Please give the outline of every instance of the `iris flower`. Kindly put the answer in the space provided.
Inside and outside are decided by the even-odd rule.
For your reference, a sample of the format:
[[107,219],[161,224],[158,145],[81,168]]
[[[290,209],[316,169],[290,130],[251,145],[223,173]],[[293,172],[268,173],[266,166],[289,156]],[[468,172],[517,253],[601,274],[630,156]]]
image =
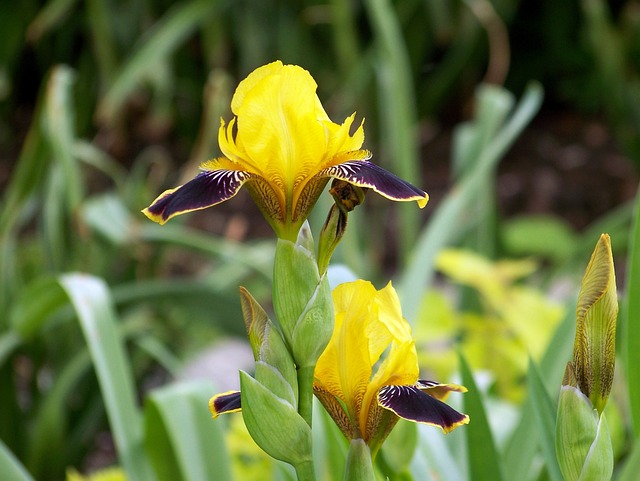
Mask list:
[[[333,335],[315,368],[314,393],[348,439],[363,439],[369,446],[374,456],[391,430],[400,418],[436,426],[447,432],[469,422],[469,416],[458,412],[443,402],[451,391],[466,392],[466,388],[453,384],[446,384],[420,379],[416,349],[409,324],[402,316],[399,300],[391,284],[378,291],[367,281],[359,280],[337,286],[333,292],[335,323]],[[210,409],[214,416],[240,410],[240,392],[225,392],[210,399]]]
[[309,72],[300,67],[276,61],[255,70],[239,84],[231,102],[231,109],[235,117],[227,124],[222,120],[218,135],[219,146],[223,156],[204,162],[201,166],[202,172],[182,186],[165,191],[143,212],[151,219],[162,224],[177,215],[213,206],[234,197],[243,184],[279,237],[294,241],[300,228],[330,178],[338,179],[363,188],[369,188],[389,199],[399,201],[417,201],[420,207],[424,207],[429,199],[426,193],[369,161],[371,152],[361,149],[364,139],[364,131],[362,122],[351,134],[355,113],[350,116],[341,124],[332,123],[316,94],[317,85]]
[[446,433],[469,421],[468,416],[458,412],[443,402],[451,391],[466,392],[466,387],[450,384],[442,384],[420,379],[415,343],[412,337],[410,325],[402,316],[399,300],[391,282],[378,292],[370,282],[360,280],[339,285],[333,292],[335,323],[333,335],[327,347],[319,359],[315,369],[314,391],[316,395],[348,439],[361,438],[367,443],[374,455],[399,418],[437,426]]

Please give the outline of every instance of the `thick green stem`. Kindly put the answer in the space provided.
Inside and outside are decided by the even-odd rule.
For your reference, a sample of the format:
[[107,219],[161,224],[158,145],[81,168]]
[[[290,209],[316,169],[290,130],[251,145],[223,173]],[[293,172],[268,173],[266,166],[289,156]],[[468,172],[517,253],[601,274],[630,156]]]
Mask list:
[[298,481],[315,481],[315,473],[313,461],[307,461],[295,466],[294,465]]
[[308,366],[299,368],[297,373],[298,377],[298,387],[299,391],[298,408],[298,412],[305,420],[310,427],[312,426],[313,394],[314,366]]

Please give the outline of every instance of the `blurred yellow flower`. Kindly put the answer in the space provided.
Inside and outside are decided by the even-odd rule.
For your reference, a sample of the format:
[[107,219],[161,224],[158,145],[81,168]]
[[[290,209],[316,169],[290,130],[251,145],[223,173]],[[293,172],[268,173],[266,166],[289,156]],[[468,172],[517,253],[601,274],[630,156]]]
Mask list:
[[67,470],[66,481],[127,481],[127,479],[124,470],[120,467],[109,467],[97,471],[89,475],[83,475],[77,472],[75,469],[71,468]]

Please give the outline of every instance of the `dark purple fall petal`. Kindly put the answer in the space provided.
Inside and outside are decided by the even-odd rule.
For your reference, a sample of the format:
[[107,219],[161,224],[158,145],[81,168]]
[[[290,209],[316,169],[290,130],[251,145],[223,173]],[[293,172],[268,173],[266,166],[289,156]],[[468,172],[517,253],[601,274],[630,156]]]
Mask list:
[[250,178],[251,174],[243,171],[223,170],[203,171],[189,182],[175,189],[167,191],[156,199],[153,204],[146,209],[148,215],[152,218],[164,222],[175,215],[201,209],[215,205],[235,196],[243,184]]
[[425,192],[373,163],[365,160],[351,160],[328,168],[320,172],[320,175],[325,175],[339,179],[364,188],[370,188],[380,194],[393,200],[419,200],[427,197]]
[[420,390],[417,386],[398,386],[392,385],[381,388],[378,394],[378,401],[381,406],[392,411],[402,418],[416,422],[424,423],[440,427],[447,433],[459,425],[467,423],[469,418],[464,414],[460,413],[444,403]]
[[216,417],[221,414],[227,413],[236,412],[241,410],[241,395],[240,391],[232,391],[230,392],[224,393],[214,396],[210,401],[210,409],[214,417]]

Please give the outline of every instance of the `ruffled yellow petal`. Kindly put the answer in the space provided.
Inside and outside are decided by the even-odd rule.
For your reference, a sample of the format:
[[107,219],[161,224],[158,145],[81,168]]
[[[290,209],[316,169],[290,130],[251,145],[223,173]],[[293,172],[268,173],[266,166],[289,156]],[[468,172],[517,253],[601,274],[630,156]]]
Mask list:
[[315,369],[316,382],[320,387],[341,399],[350,413],[350,417],[357,418],[359,410],[371,376],[372,367],[369,361],[369,345],[365,330],[366,324],[372,316],[370,312],[372,305],[370,301],[371,297],[366,295],[369,290],[376,291],[370,283],[363,281],[339,285],[333,292],[335,317],[335,325],[332,337],[327,347],[319,359]]

